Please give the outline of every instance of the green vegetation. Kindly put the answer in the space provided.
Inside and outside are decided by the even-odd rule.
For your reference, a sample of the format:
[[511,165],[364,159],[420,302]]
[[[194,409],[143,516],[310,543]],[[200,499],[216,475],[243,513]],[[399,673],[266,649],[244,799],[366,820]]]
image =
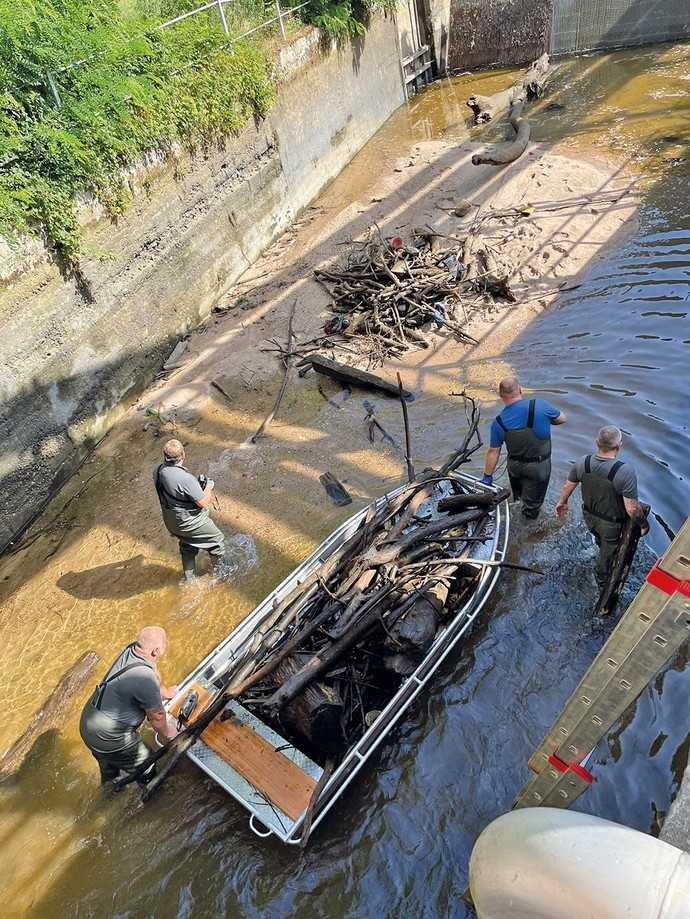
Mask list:
[[[161,30],[160,23],[200,5],[202,0],[18,0],[0,0],[0,233],[10,239],[22,232],[42,235],[60,258],[72,262],[82,247],[74,200],[79,192],[92,192],[113,216],[126,208],[128,197],[120,172],[146,149],[168,149],[176,140],[195,150],[241,129],[252,114],[263,115],[273,99],[271,58],[264,48],[272,34],[265,28],[250,38],[231,43],[220,27],[217,8]],[[361,32],[372,5],[387,5],[391,0],[314,0],[305,18],[339,38]],[[274,14],[275,6],[266,0],[245,0],[225,8],[231,38]]]

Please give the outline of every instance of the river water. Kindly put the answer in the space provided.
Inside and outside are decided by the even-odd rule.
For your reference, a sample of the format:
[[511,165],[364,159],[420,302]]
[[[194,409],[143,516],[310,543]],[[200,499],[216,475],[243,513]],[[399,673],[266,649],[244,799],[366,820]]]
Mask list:
[[[189,764],[180,768],[157,799],[142,809],[134,794],[102,802],[82,752],[76,769],[75,740],[64,746],[47,737],[17,775],[0,785],[3,912],[14,915],[107,917],[288,916],[466,916],[467,863],[474,840],[489,820],[505,811],[528,777],[526,761],[604,639],[608,629],[593,624],[587,613],[594,597],[591,544],[575,518],[565,525],[545,517],[536,527],[515,523],[512,557],[544,568],[545,578],[505,575],[481,623],[430,692],[423,695],[388,744],[316,833],[302,855],[249,833],[246,814]],[[633,231],[622,234],[587,271],[579,287],[569,292],[511,343],[505,360],[574,420],[554,438],[554,484],[561,480],[570,460],[591,449],[591,435],[604,420],[619,424],[625,433],[625,457],[637,466],[642,496],[654,505],[654,526],[626,592],[629,600],[653,559],[689,513],[688,368],[690,353],[690,233],[689,205],[690,153],[688,46],[663,47],[582,58],[564,63],[551,94],[532,116],[536,141],[566,144],[571,152],[611,151],[638,175],[643,199]],[[683,653],[654,682],[597,751],[592,765],[597,781],[577,807],[654,833],[671,800],[690,748],[690,669]],[[464,100],[471,91],[486,93],[511,82],[511,74],[495,73],[440,82],[393,117],[349,168],[347,184],[332,189],[362,187],[398,145],[440,135],[466,137]],[[190,627],[190,638],[203,654],[206,637]],[[274,581],[297,559],[287,559],[273,571]],[[125,473],[111,487],[127,488]],[[173,594],[161,592],[156,602],[166,603]]]

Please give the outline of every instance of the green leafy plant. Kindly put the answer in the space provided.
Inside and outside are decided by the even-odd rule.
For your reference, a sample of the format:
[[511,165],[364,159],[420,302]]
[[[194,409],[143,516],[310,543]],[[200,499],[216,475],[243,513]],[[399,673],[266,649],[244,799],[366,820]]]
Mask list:
[[[70,263],[78,257],[82,244],[75,201],[80,193],[92,193],[113,216],[125,210],[129,196],[121,172],[146,150],[167,150],[177,141],[192,149],[206,146],[240,130],[251,116],[264,114],[274,98],[271,62],[261,43],[270,35],[264,29],[251,38],[232,43],[221,28],[216,8],[160,30],[161,22],[200,6],[200,0],[21,0],[0,0],[0,234],[12,240],[20,233],[42,235],[58,256]],[[392,0],[317,0],[304,10],[304,18],[339,39],[363,33],[371,9]],[[240,0],[225,8],[232,38],[275,14],[270,0]]]

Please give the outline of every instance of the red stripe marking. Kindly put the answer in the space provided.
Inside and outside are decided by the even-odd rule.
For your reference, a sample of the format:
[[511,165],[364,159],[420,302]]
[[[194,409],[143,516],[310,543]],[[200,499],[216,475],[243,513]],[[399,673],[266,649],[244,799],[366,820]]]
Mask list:
[[570,771],[591,785],[595,780],[593,775],[584,767],[577,762],[569,763],[564,761],[554,753],[549,756],[548,760],[549,764],[555,768],[559,772],[563,773]]
[[677,592],[685,596],[690,597],[690,581],[677,579],[661,568],[659,559],[651,569],[646,578],[646,582],[670,596]]

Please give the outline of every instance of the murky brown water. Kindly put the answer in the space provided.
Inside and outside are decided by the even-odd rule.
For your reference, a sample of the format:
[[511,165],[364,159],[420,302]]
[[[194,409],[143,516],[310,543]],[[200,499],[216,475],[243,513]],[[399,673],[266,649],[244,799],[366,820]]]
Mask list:
[[[98,796],[93,766],[79,742],[74,725],[42,739],[19,774],[0,785],[0,897],[7,914],[103,916],[371,915],[462,916],[468,854],[481,827],[507,807],[527,776],[525,761],[603,639],[588,623],[586,612],[594,591],[586,537],[577,527],[544,520],[533,534],[516,534],[514,556],[543,565],[549,573],[541,582],[506,576],[483,622],[461,654],[400,728],[393,742],[319,830],[304,857],[251,835],[245,814],[189,764],[181,768],[158,799],[142,809],[133,794],[104,804]],[[567,61],[533,121],[536,140],[565,143],[575,151],[611,151],[639,172],[645,196],[638,228],[589,269],[584,284],[526,329],[505,356],[518,372],[568,412],[573,421],[555,441],[555,483],[572,457],[585,451],[600,418],[619,422],[629,435],[627,449],[657,516],[651,544],[660,551],[690,508],[687,420],[690,276],[688,46],[664,47]],[[0,726],[0,748],[18,734],[39,700],[78,654],[92,646],[106,658],[145,620],[165,619],[172,639],[164,674],[186,671],[343,517],[342,511],[304,499],[300,484],[322,471],[316,465],[302,468],[291,454],[291,442],[326,439],[338,411],[360,411],[346,404],[327,413],[316,389],[313,404],[286,402],[290,425],[278,428],[261,453],[233,457],[232,501],[216,517],[239,534],[251,515],[253,539],[236,542],[237,567],[225,585],[178,588],[175,553],[156,516],[144,515],[131,496],[144,488],[161,443],[119,434],[61,497],[42,525],[84,484],[84,489],[59,520],[70,522],[2,565],[5,633],[0,675],[12,688],[13,705]],[[668,803],[688,748],[689,675],[682,659],[655,683],[596,757],[597,782],[581,807],[650,831]],[[395,115],[322,198],[328,207],[343,206],[368,189],[385,165],[418,140],[439,136],[465,138],[465,99],[471,90],[486,94],[511,82],[511,73],[443,81]],[[257,396],[248,389],[236,408],[217,407],[201,418],[180,420],[180,432],[194,444],[236,444],[255,428],[274,397],[271,387]],[[400,456],[353,447],[338,456],[354,494],[364,501],[401,473]],[[458,425],[431,400],[415,404],[418,456],[431,461],[448,452]],[[87,549],[76,564],[49,576],[41,564],[82,540]],[[41,607],[22,609],[21,585],[31,579]],[[65,593],[79,606],[78,618],[62,613]],[[639,559],[637,578],[652,558],[648,549]],[[379,417],[393,431],[395,408]],[[98,502],[104,490],[119,501]],[[256,496],[257,479],[267,486]]]

